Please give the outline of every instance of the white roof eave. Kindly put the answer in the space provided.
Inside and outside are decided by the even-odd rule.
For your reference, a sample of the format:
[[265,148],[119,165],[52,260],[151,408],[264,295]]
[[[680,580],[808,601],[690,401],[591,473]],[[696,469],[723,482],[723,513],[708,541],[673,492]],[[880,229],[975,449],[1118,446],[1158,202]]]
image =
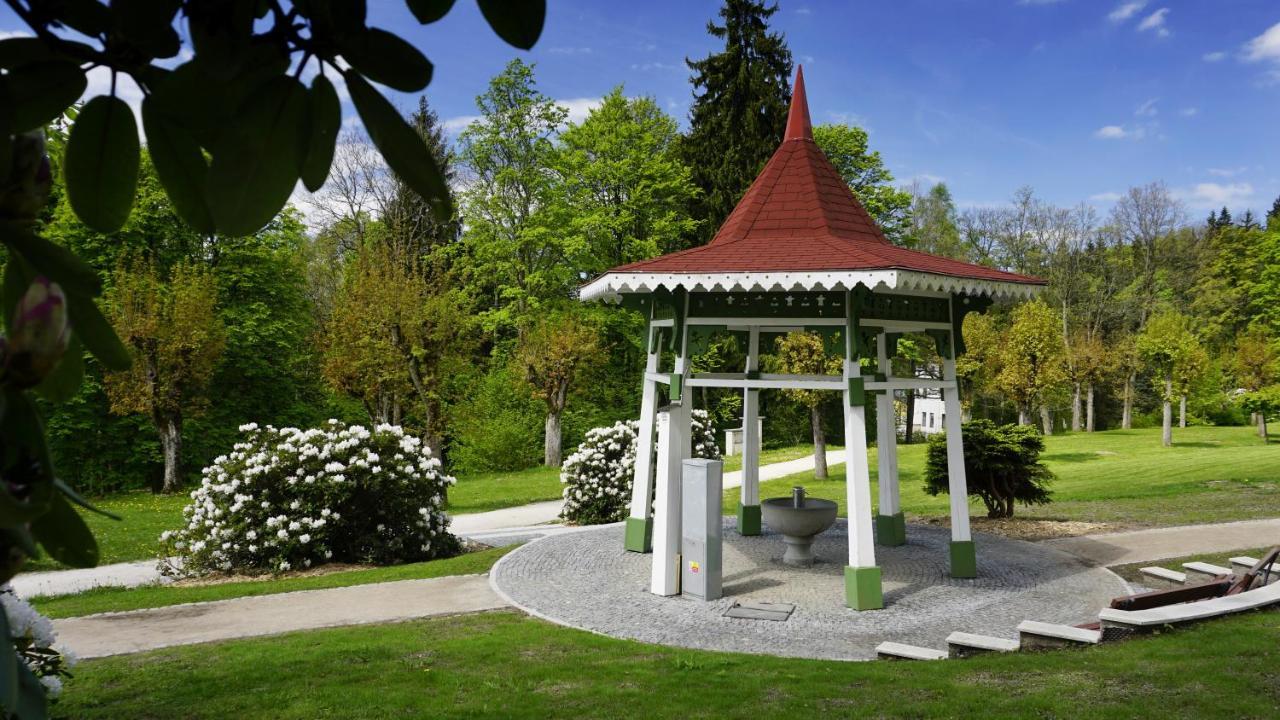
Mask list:
[[651,293],[660,289],[673,290],[680,288],[693,292],[764,292],[834,291],[851,289],[861,284],[875,291],[949,294],[953,293],[986,296],[996,299],[1029,299],[1043,290],[1044,285],[968,278],[913,271],[892,270],[836,271],[685,273],[606,273],[580,288],[579,298],[583,301],[599,300],[616,301],[624,294]]

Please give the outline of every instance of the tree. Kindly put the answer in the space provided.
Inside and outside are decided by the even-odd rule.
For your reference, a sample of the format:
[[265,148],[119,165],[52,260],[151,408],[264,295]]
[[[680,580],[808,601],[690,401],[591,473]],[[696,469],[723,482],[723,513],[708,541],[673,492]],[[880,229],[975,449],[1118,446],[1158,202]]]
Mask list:
[[535,89],[533,67],[517,59],[491,80],[488,90],[476,99],[482,116],[466,128],[460,138],[460,158],[470,172],[471,181],[461,196],[468,229],[463,238],[471,276],[487,298],[481,322],[494,334],[520,329],[545,301],[566,298],[577,277],[568,259],[573,255],[573,237],[564,231],[564,178],[556,169],[558,161],[554,138],[567,118],[567,111]]
[[209,381],[225,346],[225,330],[216,311],[217,292],[214,279],[210,271],[185,262],[175,266],[166,278],[159,273],[153,261],[140,255],[123,259],[113,274],[111,287],[106,299],[112,324],[136,360],[127,371],[109,373],[104,380],[112,411],[120,414],[139,413],[148,415],[160,437],[164,458],[163,492],[174,492],[180,487],[183,418],[197,414],[208,406]]
[[571,232],[575,242],[575,265],[586,273],[598,273],[615,266],[647,258],[679,248],[681,239],[693,232],[698,224],[688,215],[688,207],[698,192],[688,167],[676,155],[675,146],[679,136],[675,121],[663,112],[651,98],[626,98],[620,86],[611,91],[581,124],[572,125],[559,136],[563,150],[559,158],[567,187],[565,192]]
[[[800,331],[793,331],[778,339],[776,344],[778,371],[785,374],[808,375],[832,375],[841,373],[842,359],[838,356],[826,353],[822,336],[815,333]],[[815,478],[821,480],[828,478],[825,438],[821,410],[825,397],[821,391],[796,389],[784,390],[786,396],[808,407],[813,439],[815,463]]]
[[[1159,267],[1158,242],[1183,222],[1184,213],[1182,205],[1160,181],[1143,186],[1130,188],[1112,209],[1111,221],[1133,253],[1136,278],[1133,296],[1137,305],[1137,328],[1140,330],[1153,310],[1157,291],[1156,277]],[[1230,213],[1224,208],[1218,220],[1224,225],[1230,222]]]
[[1174,386],[1174,381],[1180,370],[1186,368],[1185,372],[1191,373],[1189,366],[1196,344],[1195,337],[1190,331],[1186,317],[1174,311],[1164,310],[1152,316],[1136,340],[1136,348],[1139,354],[1155,371],[1162,384],[1161,396],[1163,409],[1162,424],[1162,444],[1167,447],[1172,445],[1172,402],[1177,393]]
[[692,74],[694,99],[690,112],[690,130],[681,145],[683,158],[701,192],[692,206],[691,216],[699,222],[700,238],[704,243],[716,232],[777,147],[784,131],[790,96],[791,54],[782,36],[768,30],[768,20],[777,10],[777,5],[769,6],[757,0],[726,0],[718,13],[724,24],[708,23],[707,30],[713,37],[724,40],[724,49],[699,60],[685,60]]
[[[988,420],[979,419],[964,424],[962,431],[966,480],[969,494],[978,496],[987,508],[989,518],[1013,518],[1015,504],[1020,503],[1025,506],[1046,504],[1052,500],[1048,486],[1055,476],[1038,459],[1044,448],[1043,439],[1030,427],[1015,425],[998,426]],[[927,452],[924,491],[933,496],[949,492],[947,446],[944,434],[937,434],[930,438]]]
[[1267,423],[1267,418],[1280,414],[1280,385],[1272,385],[1245,393],[1240,398],[1241,406],[1256,417],[1258,432],[1264,443],[1269,442]]
[[913,248],[933,254],[965,260],[969,256],[961,239],[956,208],[948,187],[939,181],[926,192],[920,192],[918,185],[912,187],[912,202],[909,213],[910,225],[908,232],[909,243]]
[[846,124],[824,124],[813,127],[814,141],[832,163],[855,196],[891,242],[902,245],[907,243],[912,207],[912,194],[893,186],[893,176],[885,166],[879,152],[869,150],[868,135],[863,128]]
[[[1032,410],[1044,406],[1051,394],[1060,387],[1065,378],[1063,363],[1064,346],[1053,311],[1039,299],[1019,305],[1012,313],[1012,323],[1005,337],[1002,354],[1002,369],[998,378],[999,385],[1014,401],[1018,409],[1020,425],[1030,424]],[[1049,425],[1046,434],[1053,429]]]
[[972,417],[974,408],[981,406],[985,398],[998,394],[997,380],[1001,371],[1003,335],[996,325],[995,317],[986,313],[969,313],[965,317],[962,331],[967,352],[956,358],[956,371],[958,380],[962,383],[963,420],[967,422]]
[[1277,196],[1266,216],[1267,224],[1269,228],[1275,223],[1280,223],[1280,196]]
[[1103,341],[1098,335],[1078,330],[1066,346],[1067,358],[1066,368],[1073,385],[1072,430],[1078,432],[1081,428],[1081,403],[1083,394],[1083,425],[1086,432],[1095,432],[1095,404],[1097,388],[1112,365],[1114,359]]
[[[1237,387],[1250,393],[1256,393],[1276,382],[1279,358],[1274,342],[1262,328],[1256,327],[1237,337],[1234,358],[1235,371]],[[1266,438],[1266,427],[1265,414],[1252,410],[1260,437]]]
[[569,390],[576,379],[588,368],[599,361],[602,349],[598,343],[598,329],[577,312],[566,311],[542,317],[524,334],[517,350],[517,361],[534,396],[545,403],[546,409],[544,448],[544,466],[559,467],[562,463],[562,416],[567,403]]

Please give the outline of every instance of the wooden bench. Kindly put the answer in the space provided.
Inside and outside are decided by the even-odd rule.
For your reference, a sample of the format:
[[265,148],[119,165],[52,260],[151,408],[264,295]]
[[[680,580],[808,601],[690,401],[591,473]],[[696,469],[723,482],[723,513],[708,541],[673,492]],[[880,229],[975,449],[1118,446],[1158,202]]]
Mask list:
[[1011,652],[1021,649],[1018,641],[977,634],[958,632],[953,632],[946,639],[949,649],[950,658],[964,658],[991,652]]
[[1188,571],[1209,576],[1229,575],[1233,574],[1232,569],[1203,562],[1196,561],[1183,563],[1182,566]]
[[899,660],[940,660],[949,658],[947,651],[901,643],[885,641],[875,647],[878,659]]
[[1025,650],[1052,649],[1097,644],[1101,641],[1102,631],[1074,627],[1066,625],[1027,620],[1019,624],[1017,628],[1020,638],[1020,649]]
[[1109,608],[1101,610],[1099,617],[1102,626],[1103,640],[1121,639],[1131,634],[1151,632],[1167,626],[1174,626],[1280,604],[1280,583],[1274,583],[1238,594],[1185,603],[1141,610],[1124,611]]
[[1186,573],[1181,572],[1157,566],[1140,567],[1140,573],[1146,576],[1173,583],[1182,584],[1186,582]]

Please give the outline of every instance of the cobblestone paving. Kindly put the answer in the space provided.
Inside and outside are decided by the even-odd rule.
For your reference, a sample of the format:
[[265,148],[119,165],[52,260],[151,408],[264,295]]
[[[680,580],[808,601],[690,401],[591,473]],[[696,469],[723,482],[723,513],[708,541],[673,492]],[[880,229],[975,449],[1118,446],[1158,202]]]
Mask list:
[[[905,547],[876,547],[878,565],[882,568],[885,610],[858,612],[844,607],[843,568],[847,553],[847,527],[844,520],[818,538],[813,548],[821,561],[805,571],[782,565],[783,544],[779,535],[739,536],[732,518],[724,518],[724,598],[710,603],[686,597],[662,598],[648,593],[651,556],[624,552],[621,525],[543,538],[502,558],[490,577],[494,588],[524,610],[556,622],[617,637],[695,648],[829,659],[871,659],[878,642],[889,640],[945,649],[945,636],[956,630],[1017,639],[1016,624],[1026,619],[1072,624],[1093,620],[1111,598],[1128,592],[1124,581],[1112,573],[1045,546],[986,535],[976,535],[979,578],[967,580],[951,579],[948,572],[948,530],[911,524]],[[731,603],[744,600],[796,603],[797,610],[787,622],[722,618]]]

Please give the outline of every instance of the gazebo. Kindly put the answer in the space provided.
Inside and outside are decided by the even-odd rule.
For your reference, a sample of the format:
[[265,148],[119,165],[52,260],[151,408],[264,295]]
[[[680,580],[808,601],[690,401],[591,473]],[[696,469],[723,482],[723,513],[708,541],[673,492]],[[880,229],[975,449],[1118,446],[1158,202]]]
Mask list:
[[[849,549],[845,576],[846,605],[859,611],[884,607],[874,542],[899,546],[907,541],[899,494],[893,390],[938,389],[944,396],[951,521],[950,570],[952,577],[977,577],[977,562],[970,531],[955,358],[965,350],[960,328],[966,313],[984,311],[995,298],[1029,298],[1045,284],[1042,280],[891,245],[813,139],[802,70],[797,70],[785,134],[777,150],[708,245],[613,268],[581,287],[580,299],[618,302],[648,315],[648,344],[631,506],[625,533],[626,550],[654,553],[652,592],[663,596],[679,593],[680,493],[681,461],[690,457],[691,387],[740,388],[743,392],[743,469],[736,524],[741,535],[760,535],[758,391],[789,388],[838,391],[843,395]],[[761,336],[803,329],[819,333],[845,357],[839,377],[760,373]],[[690,357],[699,342],[714,330],[740,333],[747,343],[746,365],[740,373],[691,373]],[[890,362],[902,333],[926,333],[943,360],[942,380],[893,377]],[[876,403],[879,504],[873,521],[864,408],[870,395]],[[658,385],[667,385],[671,405],[658,412]],[[664,349],[673,356],[673,368],[663,368]],[[863,358],[875,362],[875,372],[864,372]]]

